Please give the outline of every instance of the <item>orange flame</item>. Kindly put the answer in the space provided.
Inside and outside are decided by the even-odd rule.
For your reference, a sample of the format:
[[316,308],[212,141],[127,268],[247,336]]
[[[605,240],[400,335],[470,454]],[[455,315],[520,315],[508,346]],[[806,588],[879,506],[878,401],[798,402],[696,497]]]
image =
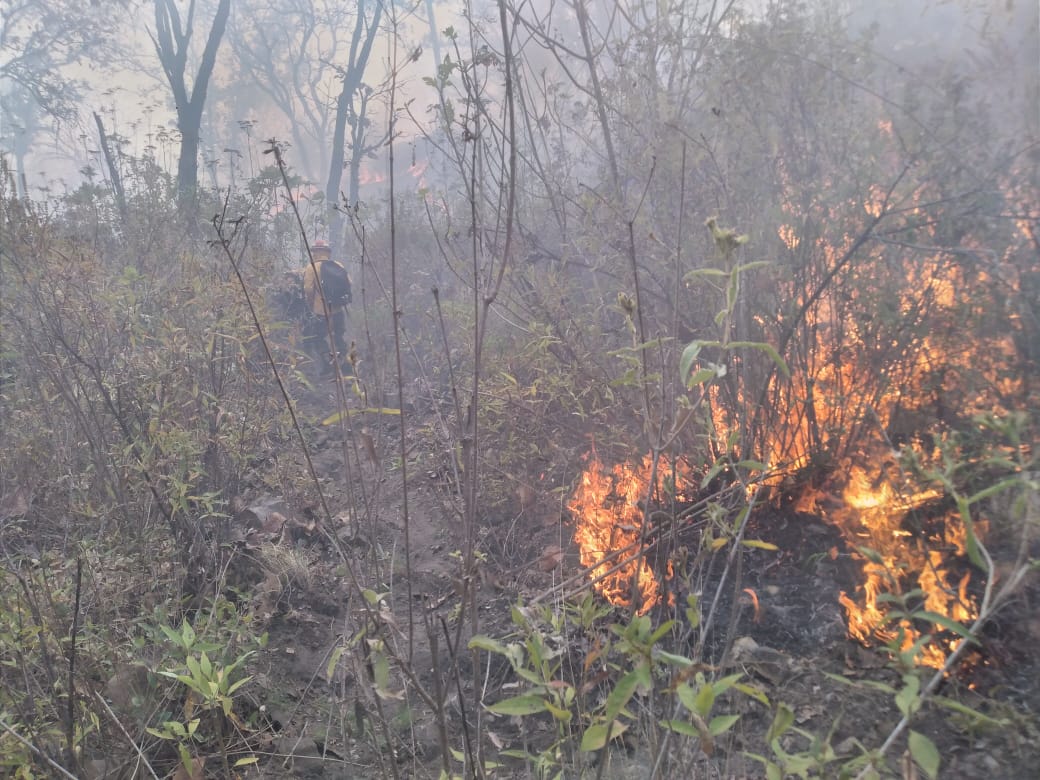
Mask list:
[[[842,530],[850,544],[871,550],[876,557],[863,556],[864,583],[857,589],[858,598],[854,599],[843,592],[839,599],[847,614],[849,636],[867,645],[878,639],[888,642],[899,638],[901,650],[909,649],[921,636],[921,632],[905,618],[894,624],[886,621],[887,609],[878,602],[881,593],[902,594],[906,585],[914,584],[923,594],[922,609],[964,624],[978,616],[978,605],[968,590],[970,571],[955,580],[949,565],[966,552],[966,530],[955,512],[942,519],[943,535],[911,534],[902,527],[910,512],[941,496],[937,490],[925,490],[907,495],[898,494],[889,481],[876,479],[871,482],[865,468],[856,467],[844,492],[844,507],[829,514],[827,519]],[[950,648],[925,646],[916,661],[922,665],[940,669]],[[985,523],[979,522],[975,531],[984,533]]]
[[[650,456],[645,456],[641,464],[619,463],[608,470],[597,457],[593,454],[567,507],[575,519],[574,538],[579,547],[581,564],[590,569],[589,574],[596,590],[612,604],[627,607],[635,606],[637,614],[644,614],[661,601],[661,584],[641,549],[645,541],[643,531],[644,515],[643,506],[647,498],[652,465]],[[658,467],[654,496],[664,495],[665,480],[673,480],[672,465],[661,463]],[[678,464],[674,471],[674,482],[681,487],[689,478],[689,471],[685,464]],[[670,577],[673,568],[669,562],[665,577]],[[633,582],[637,591],[633,600]]]

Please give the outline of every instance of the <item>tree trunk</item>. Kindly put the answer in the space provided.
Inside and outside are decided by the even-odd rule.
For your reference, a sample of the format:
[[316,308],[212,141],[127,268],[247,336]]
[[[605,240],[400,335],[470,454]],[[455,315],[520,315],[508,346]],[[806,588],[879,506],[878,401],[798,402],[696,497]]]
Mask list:
[[368,62],[383,10],[383,0],[377,0],[371,23],[366,25],[364,0],[359,0],[357,7],[357,17],[351,43],[348,63],[342,74],[343,87],[337,101],[328,178],[325,192],[329,221],[329,241],[333,258],[337,258],[342,248],[341,232],[342,228],[342,214],[337,208],[344,164],[346,125],[354,94],[360,85],[365,67]]
[[128,219],[127,203],[119,169],[115,163],[101,117],[95,111],[93,114],[98,130],[100,142],[108,170],[117,206],[120,216],[124,222]]
[[192,82],[190,93],[187,88],[186,77],[188,52],[193,32],[195,0],[191,0],[183,26],[174,0],[155,0],[156,32],[153,43],[175,100],[178,128],[181,134],[181,144],[178,165],[178,193],[182,210],[194,206],[198,180],[198,160],[201,121],[209,82],[215,65],[216,55],[223,37],[230,10],[230,0],[220,0],[206,42],[197,73]]
[[178,161],[178,190],[182,199],[193,200],[198,184],[198,163],[200,140],[201,110],[195,112],[190,107],[179,113],[178,124],[181,134],[180,150]]

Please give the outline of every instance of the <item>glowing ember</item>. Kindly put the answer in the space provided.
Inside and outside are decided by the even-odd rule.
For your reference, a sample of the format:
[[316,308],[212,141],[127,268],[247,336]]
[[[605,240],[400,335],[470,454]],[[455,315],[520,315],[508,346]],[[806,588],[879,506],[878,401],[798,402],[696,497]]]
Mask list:
[[[608,469],[593,455],[568,505],[575,519],[575,540],[579,547],[581,564],[590,569],[590,576],[596,590],[612,604],[619,606],[635,606],[638,614],[644,614],[661,601],[660,582],[642,552],[644,512],[642,507],[647,498],[652,464],[648,455],[640,465],[621,463]],[[663,486],[674,479],[672,464],[659,463],[654,496],[664,496]],[[688,470],[683,465],[675,468],[674,481],[681,487],[688,477]],[[635,582],[637,600],[633,602],[632,586]]]

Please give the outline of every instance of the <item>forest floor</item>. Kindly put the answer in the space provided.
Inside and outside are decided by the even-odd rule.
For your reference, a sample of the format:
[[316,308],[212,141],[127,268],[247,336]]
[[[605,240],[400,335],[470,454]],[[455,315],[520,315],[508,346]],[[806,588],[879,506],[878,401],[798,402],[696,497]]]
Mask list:
[[[481,674],[471,674],[467,652],[458,652],[460,675],[451,674],[448,646],[469,641],[470,621],[459,631],[458,551],[462,545],[462,524],[447,474],[451,458],[438,441],[430,403],[408,398],[408,530],[411,561],[404,561],[405,527],[401,498],[398,419],[387,416],[353,423],[362,450],[363,473],[348,476],[338,426],[320,423],[336,407],[332,382],[301,393],[300,408],[313,449],[313,461],[337,527],[318,529],[319,506],[313,494],[280,495],[262,482],[244,495],[253,553],[245,556],[246,577],[271,639],[255,662],[247,695],[270,728],[253,744],[268,755],[250,777],[437,777],[441,768],[438,730],[431,709],[416,696],[383,697],[381,719],[353,681],[372,670],[333,659],[360,611],[348,585],[342,557],[328,540],[333,534],[356,568],[375,575],[386,595],[386,623],[419,682],[434,691],[434,665],[440,667],[449,739],[457,750],[464,746],[464,708],[517,693],[501,690],[512,676],[504,662],[495,658]],[[837,531],[817,517],[769,508],[753,517],[754,537],[775,544],[780,551],[752,550],[745,558],[741,591],[726,609],[717,631],[733,649],[725,673],[741,672],[775,704],[782,701],[793,712],[795,728],[782,738],[780,747],[790,752],[808,749],[807,733],[827,740],[837,758],[857,756],[860,746],[879,747],[900,718],[892,695],[878,689],[877,682],[900,689],[900,674],[883,653],[849,641],[838,594],[855,589],[857,573],[848,557],[820,554],[846,547]],[[982,655],[960,675],[943,681],[939,694],[986,714],[985,721],[939,706],[926,706],[914,720],[914,728],[930,737],[941,751],[941,778],[1034,778],[1040,753],[1040,618],[1027,605],[1040,603],[1036,582],[988,629]],[[580,567],[560,493],[547,490],[517,497],[514,508],[486,521],[487,551],[477,586],[480,633],[502,639],[512,633],[511,606],[545,595]],[[746,754],[770,754],[764,738],[774,714],[753,698],[725,695],[723,711],[742,715],[731,734],[710,756],[686,746],[668,777],[764,778],[763,765]],[[487,713],[486,736],[506,750],[548,743],[552,738],[552,721],[529,717],[523,720]],[[637,737],[607,752],[601,778],[649,777],[650,747]],[[520,763],[496,770],[495,777],[535,777]],[[563,777],[597,776],[596,760],[585,759],[586,772],[565,771]],[[350,506],[367,506],[368,521],[354,522]],[[411,746],[392,755],[374,747],[391,742]],[[905,741],[892,755],[906,778],[917,776],[899,759]],[[567,647],[581,667],[583,647]],[[482,680],[483,696],[472,690],[473,679]],[[397,734],[380,733],[380,720]]]

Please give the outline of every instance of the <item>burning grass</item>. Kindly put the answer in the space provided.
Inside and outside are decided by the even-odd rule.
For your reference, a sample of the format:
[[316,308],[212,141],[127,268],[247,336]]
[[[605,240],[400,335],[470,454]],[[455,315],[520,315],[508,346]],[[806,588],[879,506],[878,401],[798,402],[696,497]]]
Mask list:
[[[647,519],[646,502],[661,503],[673,499],[680,502],[684,497],[682,491],[690,486],[690,468],[684,463],[658,464],[652,492],[650,488],[653,464],[649,454],[639,463],[619,463],[607,468],[593,452],[568,505],[575,519],[575,540],[579,547],[581,564],[588,569],[596,591],[615,606],[634,607],[640,616],[662,601],[662,585],[645,554],[648,529],[643,527]],[[670,576],[672,566],[669,561],[666,577]]]

